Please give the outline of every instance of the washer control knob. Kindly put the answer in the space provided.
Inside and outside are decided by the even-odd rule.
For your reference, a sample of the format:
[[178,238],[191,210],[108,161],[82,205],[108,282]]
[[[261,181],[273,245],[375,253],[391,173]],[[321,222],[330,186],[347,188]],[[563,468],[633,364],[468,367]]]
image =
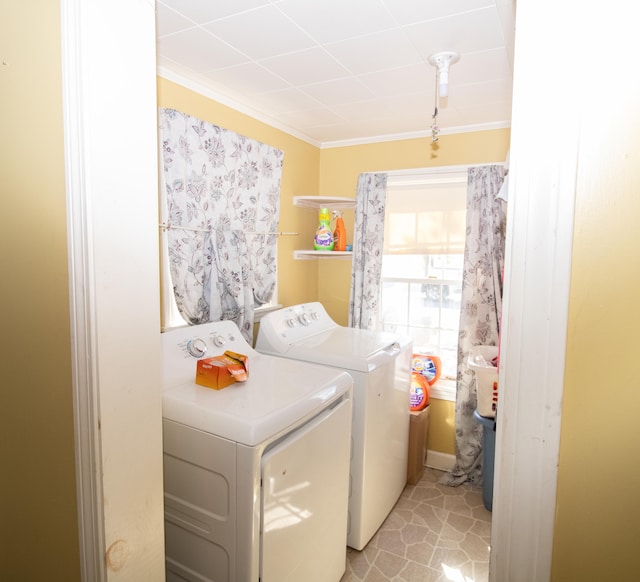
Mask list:
[[310,320],[308,314],[304,313],[298,317],[298,318],[301,324],[305,326],[308,326],[310,322]]
[[214,336],[213,337],[213,342],[216,347],[221,347],[225,345],[226,343],[226,339],[221,335],[216,335]]
[[292,328],[296,326],[298,322],[297,321],[297,320],[292,318],[287,320],[287,325]]
[[206,354],[207,348],[207,344],[203,339],[199,338],[195,338],[187,342],[186,348],[188,353],[192,356],[196,358],[201,358]]
[[311,318],[314,320],[318,320],[319,318],[318,312],[314,311],[312,312],[311,313]]

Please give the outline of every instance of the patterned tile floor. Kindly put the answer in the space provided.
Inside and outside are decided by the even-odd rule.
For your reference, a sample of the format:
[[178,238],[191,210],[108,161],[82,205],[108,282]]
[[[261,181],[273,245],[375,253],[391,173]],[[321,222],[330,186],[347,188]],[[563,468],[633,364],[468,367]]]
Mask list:
[[482,488],[466,483],[456,488],[438,484],[443,472],[427,468],[421,480],[416,486],[407,485],[392,512],[366,547],[360,552],[347,547],[347,568],[340,582],[486,582],[488,578],[491,525],[491,513],[484,508],[482,501]]

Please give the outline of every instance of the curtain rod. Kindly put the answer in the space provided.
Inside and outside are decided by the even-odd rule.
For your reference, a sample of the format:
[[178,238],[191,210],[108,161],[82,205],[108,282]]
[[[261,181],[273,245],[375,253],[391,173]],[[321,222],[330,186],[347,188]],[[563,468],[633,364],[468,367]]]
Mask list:
[[[166,230],[175,229],[194,232],[206,232],[210,233],[214,231],[211,229],[207,229],[188,227],[173,225],[166,223],[160,223],[159,228]],[[300,234],[297,232],[279,232],[257,231],[240,231],[245,234],[258,235],[265,235],[288,236],[297,236]]]

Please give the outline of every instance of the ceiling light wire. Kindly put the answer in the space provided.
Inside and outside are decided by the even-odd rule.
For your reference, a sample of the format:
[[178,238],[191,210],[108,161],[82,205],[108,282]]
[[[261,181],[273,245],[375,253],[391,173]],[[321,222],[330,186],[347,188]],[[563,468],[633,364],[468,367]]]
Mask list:
[[432,137],[432,142],[437,142],[439,138],[438,136],[440,130],[437,124],[438,108],[438,102],[439,94],[438,90],[439,82],[439,78],[438,80],[439,72],[436,68],[435,96],[434,94],[434,112],[432,116],[432,123],[431,127]]

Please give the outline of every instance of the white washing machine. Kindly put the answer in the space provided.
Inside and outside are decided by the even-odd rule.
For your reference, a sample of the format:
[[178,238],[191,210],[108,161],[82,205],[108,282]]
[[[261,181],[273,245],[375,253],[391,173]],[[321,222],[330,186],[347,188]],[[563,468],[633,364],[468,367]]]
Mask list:
[[258,351],[300,361],[311,362],[346,371],[354,378],[353,396],[354,416],[352,431],[353,448],[350,469],[349,521],[347,543],[351,547],[360,551],[368,543],[390,512],[406,485],[408,449],[412,339],[385,332],[376,332],[340,326],[331,319],[320,302],[313,302],[285,308],[269,314],[261,319],[256,346]]
[[[345,571],[349,467],[353,380],[347,373],[260,354],[249,346],[234,323],[225,321],[169,330],[162,335],[163,365],[163,426],[166,565],[168,581],[265,582],[338,582]],[[248,355],[249,380],[218,390],[195,385],[196,360],[221,354],[227,350]]]

